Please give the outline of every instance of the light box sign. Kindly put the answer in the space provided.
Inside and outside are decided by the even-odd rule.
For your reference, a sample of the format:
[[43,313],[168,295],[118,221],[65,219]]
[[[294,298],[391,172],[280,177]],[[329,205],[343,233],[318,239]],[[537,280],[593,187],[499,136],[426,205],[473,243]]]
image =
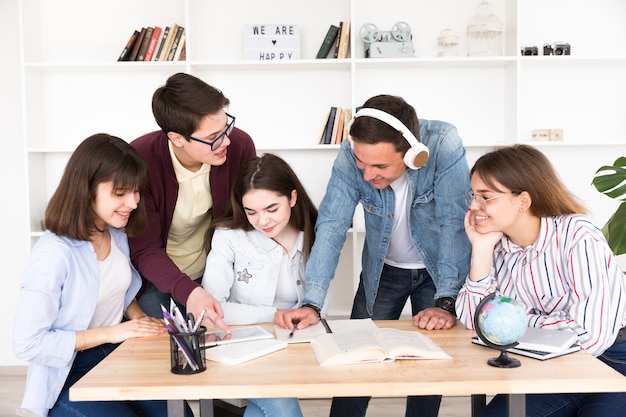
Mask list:
[[245,55],[245,60],[264,61],[284,61],[300,59],[300,30],[299,25],[291,24],[247,24],[244,29]]

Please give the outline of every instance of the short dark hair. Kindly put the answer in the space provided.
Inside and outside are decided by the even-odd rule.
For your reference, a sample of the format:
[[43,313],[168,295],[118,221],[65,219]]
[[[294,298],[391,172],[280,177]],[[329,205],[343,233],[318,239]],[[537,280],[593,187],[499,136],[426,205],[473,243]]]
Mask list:
[[161,86],[154,92],[152,100],[152,111],[158,125],[164,133],[174,132],[184,135],[191,135],[198,127],[202,119],[208,115],[215,114],[229,105],[230,101],[220,90],[206,83],[197,77],[184,73],[177,73],[168,78],[165,85]]
[[476,174],[490,187],[497,191],[506,191],[497,189],[495,182],[497,182],[513,192],[518,194],[526,191],[532,199],[530,210],[531,214],[538,217],[543,217],[573,214],[586,214],[587,210],[571,192],[565,187],[548,158],[539,150],[529,145],[518,144],[510,146],[501,147],[481,156],[476,162],[470,171],[470,175]]
[[[370,144],[375,144],[381,142],[387,142],[393,144],[397,152],[404,154],[411,146],[403,136],[403,135],[383,121],[370,117],[358,117],[354,119],[349,132],[353,141]],[[377,95],[369,99],[363,104],[362,108],[371,108],[381,110],[393,116],[399,120],[419,139],[419,121],[415,109],[401,97],[390,95]]]
[[[99,133],[86,138],[72,154],[66,166],[58,187],[49,201],[46,209],[44,222],[46,228],[58,235],[64,235],[77,240],[89,240],[91,234],[97,231],[96,216],[93,206],[96,196],[97,187],[100,183],[113,181],[113,192],[124,190],[144,190],[149,180],[149,169],[147,164],[130,144],[120,138],[104,133]],[[137,208],[132,211],[125,229],[129,236],[138,236],[145,231],[147,221],[143,199],[140,199]]]
[[206,234],[205,245],[209,251],[212,237],[216,228],[252,230],[253,226],[249,222],[243,207],[242,199],[247,192],[253,189],[270,190],[290,199],[293,190],[297,191],[297,200],[295,205],[291,210],[290,224],[295,228],[304,232],[303,256],[307,258],[314,241],[314,228],[318,213],[317,209],[296,174],[285,160],[269,152],[259,157],[255,157],[241,166],[232,188],[226,210],[223,216],[213,221]]

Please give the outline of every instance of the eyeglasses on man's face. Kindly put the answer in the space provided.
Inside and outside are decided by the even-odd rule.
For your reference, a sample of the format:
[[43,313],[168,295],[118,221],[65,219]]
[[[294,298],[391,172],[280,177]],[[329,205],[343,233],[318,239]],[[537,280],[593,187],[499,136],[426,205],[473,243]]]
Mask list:
[[470,190],[464,190],[464,196],[468,206],[471,206],[473,201],[475,200],[481,210],[486,210],[486,202],[493,200],[503,197],[512,193],[505,193],[497,195],[492,197],[486,198],[483,196],[478,194],[474,194],[474,192]]
[[212,150],[218,149],[223,142],[225,137],[231,134],[231,133],[234,128],[236,118],[230,114],[226,113],[227,119],[227,126],[225,130],[215,139],[211,141],[202,140],[189,135],[181,135],[190,140],[196,141],[210,146]]

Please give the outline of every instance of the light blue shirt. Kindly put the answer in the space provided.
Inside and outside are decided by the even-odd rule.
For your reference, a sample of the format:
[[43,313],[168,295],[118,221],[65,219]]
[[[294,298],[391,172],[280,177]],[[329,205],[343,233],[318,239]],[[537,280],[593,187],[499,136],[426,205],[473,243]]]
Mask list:
[[[469,189],[469,171],[464,147],[455,127],[447,122],[420,120],[419,140],[428,147],[430,156],[427,163],[418,170],[408,169],[409,193],[407,200],[407,211],[411,238],[436,286],[435,298],[446,297],[456,297],[469,270],[471,248],[464,229],[464,217],[468,207],[463,196],[463,191]],[[347,141],[343,141],[338,155],[335,160],[325,196],[320,206],[316,227],[316,238],[306,268],[307,283],[304,301],[321,307],[338,263],[340,253],[351,225],[357,202],[363,205],[366,231],[362,259],[362,273],[368,312],[372,314],[381,274],[389,244],[394,219],[395,201],[394,193],[390,186],[380,191],[363,179],[363,172],[358,169],[353,152]]]
[[[283,247],[257,230],[247,231],[239,229],[217,229],[214,234],[202,282],[203,288],[220,302],[224,311],[224,321],[229,324],[246,324],[264,322],[273,322],[276,309],[273,305],[283,258]],[[300,232],[295,253],[289,257],[289,279],[297,293],[297,301],[292,308],[300,307],[304,291],[304,260],[302,253],[303,232]]]
[[[78,241],[46,231],[34,246],[20,282],[20,291],[13,335],[14,351],[18,359],[29,362],[25,392],[21,406],[45,417],[56,401],[66,380],[75,357],[76,332],[87,329],[95,310],[100,281],[97,258],[92,246],[88,241]],[[124,231],[109,227],[110,234],[120,250],[128,260],[132,273],[131,283],[125,295],[124,312],[133,300],[141,285],[141,278],[130,262],[127,238]]]

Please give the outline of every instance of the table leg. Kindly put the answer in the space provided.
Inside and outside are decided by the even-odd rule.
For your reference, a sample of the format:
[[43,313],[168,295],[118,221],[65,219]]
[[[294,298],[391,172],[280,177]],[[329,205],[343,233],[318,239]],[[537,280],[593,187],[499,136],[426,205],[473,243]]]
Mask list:
[[200,417],[214,417],[214,404],[212,399],[200,399],[199,402],[200,413]]
[[486,405],[486,395],[484,394],[472,394],[471,397],[471,416],[473,417],[477,417],[480,412]]
[[185,417],[185,407],[184,400],[167,400],[167,413],[168,417]]
[[509,394],[507,397],[507,417],[525,417],[526,413],[525,394]]

